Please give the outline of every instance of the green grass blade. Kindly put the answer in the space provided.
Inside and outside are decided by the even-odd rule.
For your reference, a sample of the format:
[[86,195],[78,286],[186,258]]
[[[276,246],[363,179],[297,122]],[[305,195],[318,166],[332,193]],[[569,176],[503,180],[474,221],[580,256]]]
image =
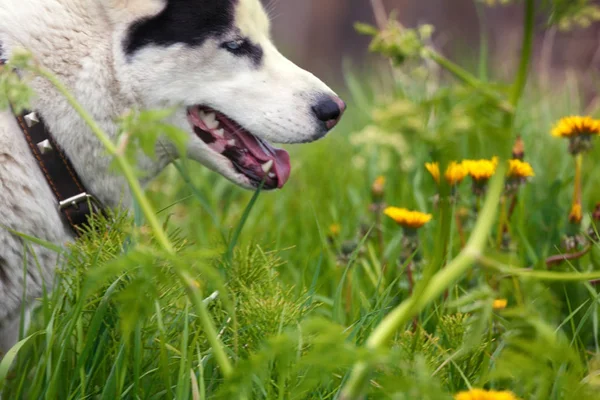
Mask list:
[[237,244],[242,231],[247,221],[250,214],[258,199],[262,189],[264,182],[262,182],[259,188],[255,192],[250,201],[243,212],[242,217],[235,230],[229,244],[225,257],[227,264],[231,264],[233,260],[233,253],[235,248]]
[[4,386],[9,372],[12,365],[20,351],[31,341],[38,336],[42,335],[46,332],[42,331],[38,331],[30,335],[16,344],[5,354],[0,363],[0,393]]

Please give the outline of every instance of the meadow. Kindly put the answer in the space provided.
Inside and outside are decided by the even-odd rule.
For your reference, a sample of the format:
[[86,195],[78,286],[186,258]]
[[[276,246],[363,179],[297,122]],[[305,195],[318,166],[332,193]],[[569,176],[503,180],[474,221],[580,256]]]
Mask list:
[[[359,24],[356,31],[373,36],[372,50],[386,62],[370,76],[346,72],[348,111],[340,126],[324,140],[307,146],[289,147],[294,170],[287,186],[278,192],[246,192],[197,165],[181,159],[137,197],[135,216],[119,213],[95,220],[89,232],[69,249],[54,291],[43,299],[31,329],[0,364],[0,390],[4,399],[328,399],[589,400],[600,399],[600,169],[595,165],[600,153],[600,102],[584,103],[581,84],[575,77],[558,86],[530,79],[533,20],[541,14],[560,27],[586,23],[590,5],[568,6],[572,2],[522,0],[525,12],[523,50],[512,80],[497,81],[483,42],[478,66],[463,68],[428,46],[432,27],[407,28],[386,17],[378,28]],[[113,154],[124,174],[130,173],[129,154]],[[156,112],[125,123],[142,125],[161,116]]]

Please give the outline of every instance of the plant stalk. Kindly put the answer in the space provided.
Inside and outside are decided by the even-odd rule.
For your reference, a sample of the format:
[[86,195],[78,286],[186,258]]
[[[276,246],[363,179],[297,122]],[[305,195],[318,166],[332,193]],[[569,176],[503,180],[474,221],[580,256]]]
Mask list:
[[592,281],[600,279],[600,271],[586,272],[558,272],[543,270],[536,270],[503,264],[495,260],[482,256],[478,258],[478,262],[484,267],[509,276],[514,276],[551,282],[579,282]]
[[531,63],[531,58],[533,46],[535,18],[535,0],[526,0],[524,4],[524,31],[520,64],[514,84],[510,100],[511,105],[516,108],[521,98],[527,83],[529,71]]
[[499,250],[502,246],[504,230],[505,225],[508,223],[507,217],[506,204],[506,197],[502,197],[500,201],[500,214],[496,240],[496,246]]
[[484,83],[483,83],[472,74],[457,64],[435,51],[430,49],[427,54],[430,58],[460,81],[469,86],[470,86],[497,103],[498,108],[510,115],[514,114],[514,108],[513,104],[509,103],[500,96],[494,91],[487,88]]
[[[463,276],[482,253],[494,223],[497,211],[497,205],[503,191],[506,166],[501,166],[491,182],[487,197],[481,214],[465,248],[461,253],[443,269],[434,275],[427,286],[420,293],[416,292],[392,311],[375,329],[366,342],[366,347],[375,353],[385,347],[399,328],[406,324],[412,317],[416,315],[427,305],[443,294],[445,290]],[[363,362],[356,364],[347,383],[342,389],[341,400],[354,400],[360,398],[368,381],[370,367],[368,363]]]
[[583,159],[583,155],[580,151],[580,153],[574,155],[575,167],[575,173],[573,194],[572,203],[572,208],[577,206],[581,207],[582,199],[582,171]]

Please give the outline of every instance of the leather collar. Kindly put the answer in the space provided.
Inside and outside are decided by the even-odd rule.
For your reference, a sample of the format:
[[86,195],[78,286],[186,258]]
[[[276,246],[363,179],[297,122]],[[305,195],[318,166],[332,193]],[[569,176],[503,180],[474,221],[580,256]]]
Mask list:
[[[103,208],[100,204],[85,188],[68,158],[54,140],[42,118],[36,112],[25,111],[18,115],[13,112],[17,122],[20,127],[34,157],[57,201],[57,208],[77,236],[82,233],[81,228],[87,223],[90,216]],[[0,59],[0,66],[4,64],[4,60]]]

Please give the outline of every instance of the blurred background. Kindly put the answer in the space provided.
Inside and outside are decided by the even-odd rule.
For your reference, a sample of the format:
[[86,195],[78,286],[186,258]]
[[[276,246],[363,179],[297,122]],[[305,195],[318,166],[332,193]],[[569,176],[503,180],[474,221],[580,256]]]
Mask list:
[[[368,68],[370,61],[364,57],[367,51],[369,40],[356,34],[353,25],[357,21],[375,23],[370,0],[265,0],[273,20],[274,38],[284,53],[297,63],[327,80],[339,83],[343,82],[342,66],[345,60],[355,68]],[[383,0],[386,11],[396,10],[399,19],[405,26],[413,27],[424,23],[433,24],[437,28],[433,40],[435,47],[447,55],[459,56],[463,63],[471,57],[475,60],[482,30],[488,36],[493,71],[498,74],[510,73],[519,54],[520,48],[522,17],[522,6],[519,1],[514,5],[490,7],[481,5],[477,7],[472,0]],[[564,32],[545,28],[544,15],[538,19],[535,50],[536,64],[539,73],[549,82],[558,79],[565,79],[568,73],[577,73],[579,79],[585,78],[594,83],[593,76],[600,64],[600,32],[599,28],[580,29]],[[539,65],[544,65],[544,69],[540,71]]]

